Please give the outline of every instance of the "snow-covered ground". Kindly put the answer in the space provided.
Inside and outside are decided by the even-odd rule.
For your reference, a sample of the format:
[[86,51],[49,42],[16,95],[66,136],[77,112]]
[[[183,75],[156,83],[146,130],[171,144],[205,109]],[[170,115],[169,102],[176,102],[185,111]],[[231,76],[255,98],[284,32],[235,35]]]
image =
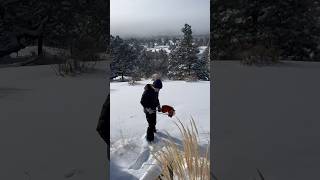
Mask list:
[[203,53],[207,48],[207,46],[200,46],[198,47],[199,51],[199,54],[203,54]]
[[[31,57],[30,56],[39,54],[38,53],[38,46],[28,46],[22,49],[17,52],[11,53],[10,56],[12,58]],[[43,46],[43,53],[47,56],[62,56],[69,55],[70,53],[68,50],[60,48],[45,46]],[[106,53],[102,52],[98,53],[97,52],[98,57],[104,60],[106,60],[108,59],[108,55]]]
[[[37,55],[37,50],[38,46],[28,46],[20,50],[16,53],[11,53],[10,56],[11,58],[24,57],[28,56],[32,56],[32,53],[34,53],[34,55]],[[62,53],[66,54],[68,53],[67,51],[63,49],[51,47],[45,46],[43,48],[44,53],[52,55],[61,55]]]
[[[161,50],[163,50],[167,52],[168,54],[172,51],[169,49],[169,46],[165,46],[164,45],[160,46],[156,46],[153,48],[147,48],[147,51],[157,52]],[[200,55],[204,52],[207,47],[208,46],[200,46],[198,47],[199,51],[199,55]]]
[[161,45],[163,46],[156,46],[153,48],[147,48],[147,51],[157,52],[161,50],[163,50],[167,52],[168,53],[172,52],[171,51],[170,49],[169,51],[169,46]]
[[259,67],[252,66],[252,67],[240,65],[238,61],[215,61],[211,67],[213,70],[214,81],[212,101],[213,123],[212,130],[214,139],[211,139],[214,150],[213,159],[213,168],[218,179],[229,180],[239,179],[243,180],[256,179],[260,179],[255,168],[259,168],[267,180],[282,180],[319,179],[320,155],[319,157],[320,147],[320,110],[320,63],[312,62],[285,62],[279,65]]
[[89,179],[100,180],[107,178],[107,147],[96,131],[96,128],[102,105],[107,95],[108,90],[105,63],[101,63],[96,72],[89,74],[84,74],[74,77],[57,77],[50,66],[35,66],[8,68],[0,68],[0,180],[57,180],[68,179],[87,180]]
[[[142,177],[144,173],[149,172],[150,165],[154,163],[151,153],[151,149],[146,143],[144,136],[147,128],[147,123],[143,109],[140,103],[141,96],[143,92],[144,85],[153,82],[150,80],[139,81],[139,85],[129,86],[127,82],[113,82],[110,84],[111,102],[111,168],[110,175],[111,179],[138,179]],[[197,82],[169,81],[163,81],[163,89],[161,89],[159,96],[160,103],[170,105],[174,107],[176,111],[176,116],[186,124],[188,125],[192,115],[200,132],[200,146],[208,145],[210,129],[210,82],[202,81]],[[158,133],[156,133],[156,144],[152,149],[156,151],[162,148],[163,144],[162,142],[169,138],[165,132],[169,132],[177,144],[181,145],[180,132],[172,121],[177,121],[175,117],[171,118],[165,115],[157,114],[157,125]]]

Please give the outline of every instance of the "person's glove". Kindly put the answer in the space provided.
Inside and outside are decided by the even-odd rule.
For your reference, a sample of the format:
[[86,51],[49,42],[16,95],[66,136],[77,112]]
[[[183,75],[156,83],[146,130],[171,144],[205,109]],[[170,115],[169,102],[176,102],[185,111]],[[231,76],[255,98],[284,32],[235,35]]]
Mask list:
[[145,109],[147,113],[148,111],[149,114],[153,114],[155,112],[150,108],[147,108]]
[[157,107],[158,111],[159,112],[163,111],[162,110],[160,105]]

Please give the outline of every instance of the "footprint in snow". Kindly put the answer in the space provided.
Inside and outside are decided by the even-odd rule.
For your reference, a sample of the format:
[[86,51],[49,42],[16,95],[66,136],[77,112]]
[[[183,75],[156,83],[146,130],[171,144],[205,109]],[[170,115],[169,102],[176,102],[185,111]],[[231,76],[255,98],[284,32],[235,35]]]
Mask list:
[[150,148],[148,147],[144,147],[140,153],[137,159],[129,168],[130,169],[132,169],[137,170],[141,168],[144,162],[145,162],[149,159],[150,155]]
[[129,165],[129,169],[132,169],[137,170],[141,168],[143,164],[149,160],[152,151],[153,151],[161,149],[162,146],[164,145],[160,136],[159,138],[157,134],[155,134],[154,139],[154,141],[150,143],[146,141],[145,136],[147,135],[145,134],[142,138],[143,140],[142,149],[137,158],[135,162],[130,166]]
[[72,169],[63,175],[65,176],[63,177],[67,178],[71,178],[75,176],[83,173],[83,170],[77,169]]

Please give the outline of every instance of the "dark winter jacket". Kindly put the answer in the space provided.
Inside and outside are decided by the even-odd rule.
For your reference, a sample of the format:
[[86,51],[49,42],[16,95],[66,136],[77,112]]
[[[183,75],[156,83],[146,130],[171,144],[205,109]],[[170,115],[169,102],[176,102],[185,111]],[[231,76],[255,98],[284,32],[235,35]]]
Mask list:
[[157,94],[154,90],[155,89],[147,89],[149,90],[145,90],[143,94],[140,102],[143,107],[146,108],[152,108],[150,109],[155,110],[159,105],[160,107],[160,105]]
[[[110,96],[109,94],[103,105],[99,119],[98,124],[96,129],[101,137],[106,142],[109,147],[110,143]],[[110,159],[110,153],[109,149],[110,149],[108,146],[108,159]]]
[[158,79],[154,81],[153,84],[154,88],[161,89],[163,87],[162,82],[160,79]]

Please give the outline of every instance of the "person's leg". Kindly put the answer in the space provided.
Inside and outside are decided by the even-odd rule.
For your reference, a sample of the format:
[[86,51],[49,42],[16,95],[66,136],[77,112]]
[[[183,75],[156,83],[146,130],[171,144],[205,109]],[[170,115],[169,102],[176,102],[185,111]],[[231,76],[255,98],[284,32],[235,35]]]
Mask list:
[[156,129],[156,113],[152,114],[152,124],[153,132],[156,133],[157,132]]
[[153,132],[155,132],[156,118],[156,113],[152,113],[154,114],[146,114],[149,127],[149,129]]
[[149,142],[154,140],[153,127],[153,125],[152,114],[146,113],[146,118],[148,122],[147,134],[146,137],[147,141],[149,141]]

